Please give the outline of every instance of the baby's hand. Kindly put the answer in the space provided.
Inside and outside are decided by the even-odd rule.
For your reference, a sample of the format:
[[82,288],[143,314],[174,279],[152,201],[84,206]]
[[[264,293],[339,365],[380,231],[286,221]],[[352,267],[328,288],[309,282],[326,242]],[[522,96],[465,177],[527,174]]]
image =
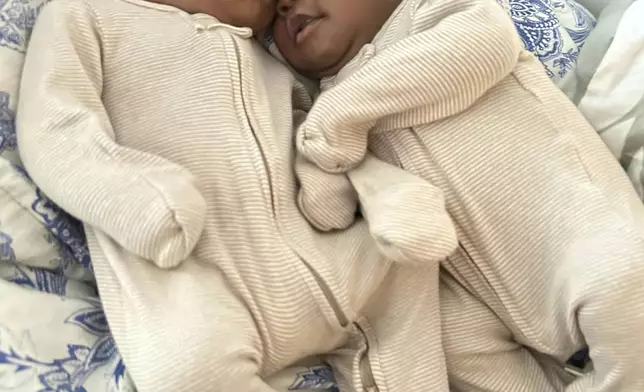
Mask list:
[[297,202],[301,212],[312,226],[321,231],[341,230],[349,227],[354,221],[358,203],[358,198],[349,180],[345,174],[326,173],[298,153],[295,164],[295,169],[300,185]]

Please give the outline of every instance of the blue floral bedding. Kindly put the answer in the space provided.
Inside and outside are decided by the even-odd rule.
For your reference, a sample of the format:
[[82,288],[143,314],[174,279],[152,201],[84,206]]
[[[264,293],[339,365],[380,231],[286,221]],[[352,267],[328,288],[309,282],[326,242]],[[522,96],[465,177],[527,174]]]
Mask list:
[[16,148],[16,138],[14,130],[14,109],[16,105],[18,78],[28,34],[41,4],[22,0],[0,0],[0,296],[4,299],[0,304],[0,390],[51,392],[116,391],[134,391],[117,350],[96,292],[88,250],[81,225],[56,207],[35,186],[21,167]]
[[[31,28],[45,0],[0,0],[0,299],[0,373],[0,390],[32,392],[126,392],[135,390],[109,330],[94,283],[91,262],[81,225],[50,202],[31,181],[22,168],[16,149],[14,118],[20,73]],[[596,21],[587,11],[572,0],[497,0],[508,10],[526,47],[538,56],[550,76],[557,82],[573,67],[581,47]],[[288,390],[334,389],[331,371],[322,365],[297,370]]]
[[543,64],[547,73],[555,82],[559,82],[569,71],[575,67],[576,61],[582,46],[597,22],[592,14],[574,0],[496,0],[508,11],[527,50],[535,54]]

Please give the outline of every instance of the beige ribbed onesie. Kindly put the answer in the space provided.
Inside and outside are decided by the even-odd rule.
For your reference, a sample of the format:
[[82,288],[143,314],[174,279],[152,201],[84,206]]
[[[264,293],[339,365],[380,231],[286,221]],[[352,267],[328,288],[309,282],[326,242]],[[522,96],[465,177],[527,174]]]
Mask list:
[[[342,391],[420,392],[448,390],[438,311],[438,263],[429,263],[416,269],[393,263],[382,257],[364,221],[358,221],[341,233],[315,231],[298,210],[294,167],[293,119],[301,120],[310,103],[290,72],[251,38],[248,30],[223,25],[209,15],[190,15],[170,7],[137,0],[56,0],[45,6],[33,32],[24,70],[17,122],[18,141],[23,162],[34,180],[53,201],[85,222],[102,301],[116,343],[140,392],[190,391],[255,392],[276,390],[263,380],[305,357],[321,354],[334,366]],[[446,235],[445,246],[456,243]]]
[[[298,151],[328,174],[349,172],[362,161],[368,149],[379,158],[422,177],[442,191],[460,242],[460,248],[443,263],[441,314],[450,382],[455,391],[522,392],[567,391],[644,392],[644,208],[618,163],[572,103],[549,81],[537,59],[523,50],[510,19],[494,0],[404,0],[373,42],[337,75],[322,82],[322,93],[298,131]],[[590,347],[595,370],[572,381],[558,373],[568,358],[587,343]],[[401,225],[401,237],[409,229]]]

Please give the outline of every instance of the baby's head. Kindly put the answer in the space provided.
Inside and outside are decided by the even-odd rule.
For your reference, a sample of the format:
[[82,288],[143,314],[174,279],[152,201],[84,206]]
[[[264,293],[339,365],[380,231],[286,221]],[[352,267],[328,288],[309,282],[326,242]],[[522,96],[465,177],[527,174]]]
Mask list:
[[239,27],[249,27],[256,33],[260,32],[269,26],[274,19],[276,7],[276,0],[151,0],[151,1],[172,6],[192,14],[196,14],[201,13],[213,16],[223,23]]
[[362,47],[373,40],[378,32],[402,0],[277,0],[277,18],[274,25],[274,39],[281,54],[294,68],[305,76],[317,78],[334,75],[356,56]]

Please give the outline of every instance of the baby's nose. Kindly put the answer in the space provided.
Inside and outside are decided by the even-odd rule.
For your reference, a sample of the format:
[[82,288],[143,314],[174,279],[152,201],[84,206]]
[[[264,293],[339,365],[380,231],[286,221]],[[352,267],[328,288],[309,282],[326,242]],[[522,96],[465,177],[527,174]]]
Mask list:
[[278,0],[277,3],[277,11],[278,15],[283,17],[287,16],[290,11],[295,4],[297,0]]

